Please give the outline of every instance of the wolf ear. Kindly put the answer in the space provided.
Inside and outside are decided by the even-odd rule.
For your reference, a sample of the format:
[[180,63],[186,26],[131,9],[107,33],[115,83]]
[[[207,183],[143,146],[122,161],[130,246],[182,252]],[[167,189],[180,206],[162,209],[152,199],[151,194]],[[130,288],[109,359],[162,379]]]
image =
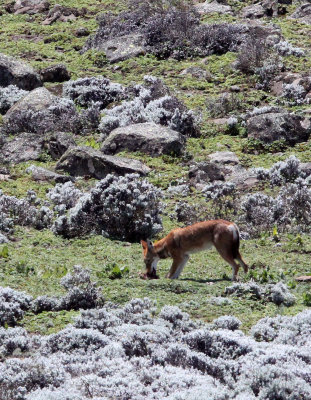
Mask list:
[[147,239],[147,245],[149,250],[153,250],[153,244],[151,240],[149,239]]
[[144,250],[145,249],[149,246],[148,245],[147,242],[143,240],[140,241],[140,242]]

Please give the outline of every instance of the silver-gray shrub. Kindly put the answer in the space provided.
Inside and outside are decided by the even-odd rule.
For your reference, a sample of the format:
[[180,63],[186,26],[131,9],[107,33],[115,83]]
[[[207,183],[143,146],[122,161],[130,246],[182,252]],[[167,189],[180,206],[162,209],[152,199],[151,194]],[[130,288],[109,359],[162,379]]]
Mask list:
[[[13,358],[8,354],[0,364],[0,398],[4,400],[79,400],[90,398],[97,400],[109,398],[139,400],[196,400],[200,399],[219,400],[268,400],[308,400],[311,395],[311,358],[310,354],[311,312],[307,310],[293,317],[276,317],[259,321],[252,330],[253,338],[238,330],[233,331],[217,327],[215,321],[213,325],[202,323],[200,327],[189,319],[176,307],[163,309],[160,317],[146,317],[152,303],[146,299],[134,300],[121,309],[108,303],[104,308],[84,311],[78,319],[75,327],[69,326],[56,334],[38,337],[36,343],[32,343],[24,332],[4,333],[4,337],[11,337],[13,347],[22,351],[23,358]],[[185,332],[179,327],[183,320],[189,327]],[[24,349],[23,336],[26,340]]]
[[297,57],[301,57],[305,55],[305,53],[302,49],[298,47],[294,47],[292,44],[287,41],[280,41],[274,45],[274,47],[278,52],[280,55],[284,56],[288,56],[293,55]]
[[97,330],[89,328],[87,329],[81,329],[70,326],[55,334],[50,335],[47,339],[44,349],[44,354],[53,353],[61,351],[63,353],[69,353],[73,351],[78,352],[93,352],[97,350],[102,347],[105,347],[110,341],[107,336],[104,335]]
[[292,155],[285,160],[286,161],[281,161],[276,163],[270,168],[269,173],[269,181],[272,186],[280,186],[286,183],[290,182],[294,182],[297,178],[306,176],[305,175],[300,166],[300,160],[296,156]]
[[[281,344],[305,346],[311,344],[311,314],[310,310],[305,310],[300,313],[292,317],[285,316],[267,317],[260,320],[252,327],[251,332],[254,338],[258,341],[272,342]],[[311,363],[311,358],[309,353],[309,360]]]
[[86,108],[92,105],[92,103],[97,103],[101,110],[109,105],[109,104],[124,99],[125,93],[123,86],[117,83],[112,83],[109,79],[102,77],[87,77],[64,83],[63,90],[63,95],[71,99],[78,105]]
[[31,305],[32,297],[23,292],[17,291],[12,289],[8,287],[0,287],[0,326],[8,325],[13,327],[19,320],[23,318],[25,312],[29,309]]
[[284,305],[288,307],[292,306],[296,300],[295,296],[291,294],[286,284],[279,282],[275,284],[260,285],[256,283],[252,282],[246,283],[236,283],[230,286],[225,288],[225,295],[228,295],[252,297],[254,299],[272,302],[279,306]]
[[51,362],[47,363],[47,360],[39,356],[32,358],[26,358],[22,359],[18,358],[11,358],[0,364],[0,395],[2,400],[26,400],[27,394],[39,388],[47,387],[51,386],[58,387],[64,382],[65,378],[64,369],[60,364],[56,369],[55,364]]
[[14,352],[15,354],[17,351],[21,352],[25,352],[30,349],[32,345],[32,341],[26,330],[20,327],[10,328],[4,328],[0,327],[0,357],[4,357],[10,355]]
[[84,309],[93,308],[102,305],[104,301],[101,288],[97,286],[96,282],[92,282],[89,269],[83,268],[79,265],[75,265],[72,273],[69,273],[62,278],[60,284],[67,290],[67,294],[61,298],[60,304],[60,308],[65,310],[76,309]]
[[249,282],[247,283],[235,283],[232,285],[225,288],[224,295],[229,296],[227,295],[242,296],[249,296],[255,300],[257,300],[262,299],[263,295],[263,291],[262,287],[258,284],[254,282]]
[[257,235],[262,232],[268,230],[272,227],[275,222],[275,213],[276,203],[275,199],[270,196],[266,195],[262,193],[255,193],[245,196],[242,200],[240,208],[242,214],[241,221],[244,225],[245,230],[252,235]]
[[294,106],[295,105],[300,105],[305,103],[305,99],[307,92],[304,87],[303,85],[290,83],[292,84],[283,84],[283,89],[282,96],[286,101],[290,105]]
[[284,283],[280,282],[276,283],[278,284],[271,284],[266,286],[265,289],[265,296],[271,301],[277,305],[279,305],[283,304],[288,307],[289,307],[295,304],[296,300],[295,296],[291,294],[288,288]]
[[235,330],[239,329],[239,328],[242,323],[239,319],[233,316],[229,315],[225,315],[218,318],[213,321],[213,324],[216,328],[221,329]]
[[111,109],[107,109],[105,115],[100,122],[99,129],[104,139],[112,130],[120,126],[125,126],[138,123],[151,122],[167,126],[188,136],[198,136],[199,132],[199,121],[192,111],[187,109],[183,103],[175,97],[170,95],[168,89],[165,87],[160,79],[149,76],[145,76],[145,84],[135,86],[134,91],[135,97],[131,100],[124,101],[119,105]]
[[142,179],[136,174],[129,174],[122,176],[108,175],[86,194],[79,199],[75,207],[69,210],[68,215],[59,217],[55,222],[52,229],[56,234],[60,234],[66,237],[71,237],[80,236],[87,233],[94,232],[119,239],[132,240],[150,237],[162,229],[162,224],[160,216],[162,206],[160,203],[161,191],[151,184],[146,179]]
[[12,233],[12,222],[15,224],[25,226],[31,226],[37,229],[43,229],[48,227],[51,225],[54,214],[52,210],[45,206],[41,206],[40,208],[35,207],[31,198],[27,198],[19,199],[14,196],[10,196],[6,195],[0,190],[0,215],[2,215],[4,219],[3,222],[3,229],[9,230],[7,231]]
[[101,44],[109,39],[114,39],[131,34],[139,34],[143,45],[148,53],[152,54],[161,59],[172,57],[178,60],[199,55],[204,56],[212,54],[223,54],[229,51],[235,51],[240,43],[246,30],[245,26],[238,24],[200,24],[200,17],[192,5],[185,1],[178,0],[160,1],[131,0],[128,5],[129,9],[116,15],[105,13],[98,17],[99,27],[95,34],[87,39],[83,51],[93,48],[100,48]]
[[4,114],[17,102],[28,94],[29,92],[26,91],[18,88],[18,87],[14,85],[10,85],[6,87],[0,87],[0,114]]
[[215,218],[220,218],[225,217],[229,218],[230,213],[234,212],[236,206],[235,199],[237,192],[235,183],[229,182],[219,181],[215,181],[207,184],[202,190],[203,194],[207,200],[212,200],[213,216]]
[[81,197],[82,193],[72,182],[68,181],[68,182],[61,184],[62,183],[56,184],[53,188],[48,190],[47,197],[56,205],[65,205],[66,209],[68,209],[74,207],[80,197]]
[[72,272],[65,275],[60,282],[61,284],[67,292],[64,296],[58,297],[40,296],[33,300],[31,307],[33,312],[38,313],[45,311],[75,310],[82,309],[91,309],[97,307],[102,306],[104,302],[104,296],[103,298],[101,287],[97,287],[97,284],[91,280],[90,272],[87,268],[83,268],[79,265],[75,265]]
[[278,223],[282,224],[290,228],[308,232],[311,221],[311,192],[305,180],[298,178],[294,183],[290,183],[282,187],[276,199],[276,216]]
[[9,234],[13,233],[14,229],[14,222],[12,218],[9,218],[7,213],[1,212],[0,213],[0,232],[7,234]]

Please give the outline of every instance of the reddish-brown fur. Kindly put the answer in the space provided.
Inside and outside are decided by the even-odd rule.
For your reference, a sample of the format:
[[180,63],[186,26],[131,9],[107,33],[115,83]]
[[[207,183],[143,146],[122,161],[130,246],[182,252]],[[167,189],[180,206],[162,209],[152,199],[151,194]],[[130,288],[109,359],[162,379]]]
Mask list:
[[146,265],[146,271],[145,278],[151,278],[156,277],[156,266],[159,259],[171,257],[173,261],[171,268],[167,277],[173,279],[178,278],[182,270],[189,258],[189,254],[206,249],[212,246],[214,246],[225,261],[231,265],[233,272],[233,280],[236,280],[238,271],[240,264],[243,268],[245,273],[248,271],[248,267],[243,260],[239,251],[239,232],[237,227],[234,223],[224,220],[212,220],[208,221],[200,222],[184,228],[178,228],[171,231],[167,236],[153,244],[148,240],[142,241],[144,261]]

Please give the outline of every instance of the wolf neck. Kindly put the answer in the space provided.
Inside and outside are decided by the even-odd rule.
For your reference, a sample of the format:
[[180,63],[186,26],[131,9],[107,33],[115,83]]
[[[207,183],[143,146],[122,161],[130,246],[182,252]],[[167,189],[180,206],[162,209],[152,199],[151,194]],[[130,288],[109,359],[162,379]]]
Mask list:
[[154,244],[154,248],[157,254],[160,259],[164,259],[170,257],[170,255],[166,247],[166,245],[163,239],[160,240]]

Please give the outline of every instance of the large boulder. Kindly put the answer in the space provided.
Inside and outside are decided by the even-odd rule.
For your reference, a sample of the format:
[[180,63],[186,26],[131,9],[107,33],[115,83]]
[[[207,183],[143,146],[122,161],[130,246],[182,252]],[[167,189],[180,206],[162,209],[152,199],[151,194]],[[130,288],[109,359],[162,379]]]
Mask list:
[[64,64],[55,64],[57,65],[52,65],[40,71],[40,74],[43,82],[61,82],[68,81],[70,78],[70,74]]
[[33,180],[38,181],[54,181],[57,183],[64,183],[69,181],[73,181],[73,177],[65,175],[61,175],[52,171],[48,170],[44,168],[33,165],[29,166],[26,170],[27,173],[31,174]]
[[191,185],[198,187],[198,185],[202,185],[214,181],[224,181],[225,179],[224,174],[220,167],[217,163],[213,162],[205,161],[207,162],[199,162],[194,165],[193,164],[189,170],[189,178]]
[[85,15],[87,11],[87,9],[83,7],[83,8],[78,9],[78,8],[67,7],[59,4],[55,4],[53,8],[49,10],[49,11],[46,18],[42,23],[44,25],[50,25],[56,22],[71,22],[76,21],[77,17]]
[[311,5],[310,3],[306,3],[297,8],[296,10],[291,16],[292,19],[299,19],[299,21],[309,25],[311,25]]
[[308,140],[310,133],[310,128],[304,126],[304,118],[298,115],[286,112],[268,112],[262,114],[251,116],[247,121],[247,130],[249,138],[257,139],[267,144],[271,143],[278,140],[284,140],[287,144],[291,145]]
[[49,1],[44,0],[16,0],[13,8],[16,15],[17,14],[30,14],[30,15],[44,12],[49,10],[50,5]]
[[264,15],[265,17],[265,10],[261,4],[253,4],[248,6],[247,6],[242,9],[242,17],[244,18],[255,19],[262,18]]
[[237,165],[240,163],[238,158],[236,154],[234,152],[226,151],[219,151],[214,153],[213,153],[208,156],[211,162],[222,165]]
[[104,51],[108,60],[112,63],[121,61],[141,55],[145,55],[145,49],[143,45],[144,40],[142,35],[138,34],[132,34],[114,38],[106,41],[100,42],[100,44],[96,46],[96,49]]
[[264,16],[273,17],[286,14],[287,10],[286,6],[292,4],[292,0],[264,0],[259,3],[247,6],[242,9],[242,16],[245,18],[254,18],[252,19],[260,18]]
[[3,128],[6,133],[11,134],[16,134],[22,132],[31,132],[40,134],[60,130],[66,128],[67,131],[74,132],[79,128],[79,116],[72,101],[67,99],[57,97],[45,88],[43,87],[34,90],[11,107],[4,117],[3,120]]
[[23,132],[23,133],[17,135],[12,138],[7,138],[2,145],[0,153],[0,162],[6,164],[16,164],[32,160],[42,160],[44,154],[49,155],[55,160],[59,159],[68,149],[71,146],[75,146],[76,144],[73,138],[69,134],[62,132],[58,132],[50,133],[45,136],[39,136],[34,133]]
[[0,53],[0,86],[6,87],[4,86],[15,85],[21,89],[28,90],[32,90],[43,85],[39,76],[32,67],[27,64],[12,57]]
[[63,170],[73,176],[91,176],[100,179],[104,178],[107,174],[112,173],[123,175],[127,173],[137,173],[141,175],[147,175],[151,170],[144,164],[139,161],[126,158],[106,155],[102,154],[100,151],[87,147],[74,147],[69,149],[61,158],[56,165],[56,170]]
[[106,154],[114,154],[123,150],[136,151],[140,151],[155,156],[163,154],[171,154],[180,155],[184,149],[185,139],[180,133],[167,127],[152,123],[140,123],[118,128],[112,131],[103,143],[101,151]]
[[15,164],[31,160],[39,160],[42,154],[43,144],[43,140],[37,137],[37,135],[33,133],[22,133],[14,137],[10,140],[7,140],[4,144],[1,149],[0,156],[0,162],[2,163]]
[[63,132],[51,132],[53,133],[48,133],[44,138],[44,148],[47,153],[51,156],[53,160],[57,160],[71,147],[77,146],[76,145],[76,143],[74,139],[70,134]]
[[221,4],[216,1],[208,2],[207,0],[206,2],[197,4],[195,5],[195,9],[196,9],[198,13],[202,15],[215,13],[226,14],[232,14],[232,10],[230,5]]

